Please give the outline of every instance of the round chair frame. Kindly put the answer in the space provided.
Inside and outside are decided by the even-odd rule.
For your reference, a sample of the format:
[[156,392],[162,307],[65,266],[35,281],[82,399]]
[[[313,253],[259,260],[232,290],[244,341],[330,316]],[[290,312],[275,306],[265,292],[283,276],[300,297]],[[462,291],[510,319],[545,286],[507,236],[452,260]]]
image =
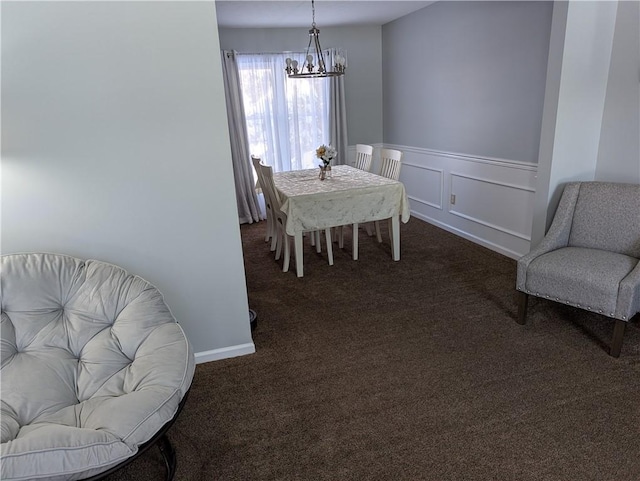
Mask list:
[[187,399],[189,391],[187,391],[180,403],[174,417],[170,420],[148,441],[140,446],[137,453],[119,464],[103,472],[88,478],[85,478],[81,481],[95,481],[102,480],[133,462],[153,446],[157,444],[165,464],[166,474],[165,481],[171,481],[174,479],[177,466],[176,453],[167,436],[167,432],[174,423],[182,410]]

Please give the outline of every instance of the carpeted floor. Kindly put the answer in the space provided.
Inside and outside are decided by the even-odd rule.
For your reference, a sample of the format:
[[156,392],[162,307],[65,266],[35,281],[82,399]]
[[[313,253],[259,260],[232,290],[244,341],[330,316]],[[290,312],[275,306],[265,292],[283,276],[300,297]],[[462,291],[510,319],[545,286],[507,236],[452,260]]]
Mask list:
[[[179,419],[168,433],[179,456],[176,480],[334,480],[466,480],[533,481],[640,480],[640,332],[637,315],[627,330],[621,357],[615,360],[606,354],[614,323],[609,318],[532,297],[526,327],[515,323],[515,262],[414,218],[401,226],[402,260],[391,261],[387,237],[382,245],[361,231],[359,261],[351,260],[349,234],[343,252],[334,246],[335,266],[305,243],[305,278],[297,279],[294,268],[283,274],[264,241],[265,222],[242,226],[242,232],[250,307],[258,312],[258,325],[253,334],[256,354],[198,365],[189,398]],[[108,478],[112,480],[162,480],[163,468],[157,449],[152,449],[127,468]]]

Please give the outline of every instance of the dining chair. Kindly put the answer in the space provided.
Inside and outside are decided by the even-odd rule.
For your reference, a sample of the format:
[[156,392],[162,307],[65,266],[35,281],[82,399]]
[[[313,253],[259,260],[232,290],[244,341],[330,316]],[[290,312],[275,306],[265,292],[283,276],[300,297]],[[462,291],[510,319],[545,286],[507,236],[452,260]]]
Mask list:
[[[267,216],[267,231],[265,235],[265,242],[271,241],[270,248],[271,252],[276,250],[276,223],[274,218],[272,202],[268,198],[262,187],[263,181],[262,182],[261,158],[251,154],[252,162],[258,178],[258,184],[256,188],[257,191],[259,187],[263,195],[265,203],[265,208]],[[317,252],[321,253],[320,240],[320,235],[319,231],[308,232],[311,245],[316,247]]]
[[[403,152],[399,150],[382,148],[380,152],[380,159],[381,163],[379,173],[379,175],[393,180],[399,180],[400,172],[402,165]],[[380,221],[374,221],[374,225],[377,241],[382,244],[382,238],[380,228]],[[391,243],[393,243],[393,239],[391,233],[391,225],[388,221]]]
[[[356,144],[356,158],[353,166],[360,170],[370,172],[372,164],[373,146],[365,144]],[[334,228],[334,239],[338,241],[339,248],[343,248],[344,242],[344,226],[341,226]],[[357,247],[356,247],[353,254],[355,260],[357,260]],[[358,229],[358,224],[352,224],[352,229]]]
[[270,250],[275,252],[276,246],[275,224],[274,219],[273,208],[271,203],[267,196],[263,186],[264,182],[262,178],[261,162],[261,158],[251,154],[251,158],[258,180],[259,186],[263,193],[265,205],[267,228],[265,238],[265,242],[269,242],[271,240]]
[[397,180],[399,179],[402,158],[403,154],[401,150],[387,149],[384,148],[380,150],[380,159],[381,163],[379,173],[379,175],[390,179]]
[[[273,179],[273,168],[259,163],[262,176],[262,187],[270,201],[273,209],[274,223],[275,227],[276,249],[275,259],[279,261],[281,253],[284,253],[283,266],[283,272],[287,272],[290,264],[290,236],[286,232],[287,215],[281,209],[281,201]],[[329,266],[334,264],[331,236],[331,229],[327,228],[325,232],[328,260]],[[316,251],[320,253],[320,240],[318,231],[313,231],[310,238],[315,239]]]
[[374,150],[373,146],[364,144],[356,144],[356,159],[354,165],[357,168],[368,172],[371,170],[373,150]]

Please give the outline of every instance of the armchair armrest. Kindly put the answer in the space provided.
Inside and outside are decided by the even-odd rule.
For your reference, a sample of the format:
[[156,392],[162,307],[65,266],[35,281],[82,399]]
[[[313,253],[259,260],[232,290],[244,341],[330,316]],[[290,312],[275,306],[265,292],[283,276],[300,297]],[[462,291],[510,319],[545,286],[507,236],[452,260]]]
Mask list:
[[640,259],[636,266],[620,283],[618,294],[618,298],[616,307],[615,318],[627,321],[638,312],[640,312]]
[[525,291],[526,279],[526,272],[529,265],[533,260],[542,255],[557,249],[567,246],[572,224],[573,215],[580,187],[580,182],[570,182],[565,187],[563,193],[549,230],[545,236],[539,244],[527,254],[520,258],[517,263],[517,280],[516,287],[518,290]]

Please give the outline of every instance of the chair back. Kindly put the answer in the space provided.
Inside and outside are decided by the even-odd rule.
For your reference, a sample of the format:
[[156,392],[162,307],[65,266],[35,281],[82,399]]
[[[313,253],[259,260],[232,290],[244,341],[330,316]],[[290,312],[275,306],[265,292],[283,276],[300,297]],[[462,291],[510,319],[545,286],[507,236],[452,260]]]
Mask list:
[[262,190],[262,183],[261,160],[259,157],[252,155],[251,154],[251,158],[254,169],[256,173],[258,184],[256,187],[256,190],[259,186]]
[[262,187],[268,200],[274,208],[279,209],[281,204],[280,199],[275,186],[273,178],[273,170],[271,166],[260,164],[261,171],[262,177]]
[[364,144],[356,144],[356,158],[354,166],[359,169],[369,172],[371,168],[372,162],[373,146]]
[[381,165],[379,175],[394,180],[398,180],[399,178],[401,168],[402,152],[398,150],[390,149],[386,149],[382,148],[380,152],[381,158]]
[[584,247],[619,253],[640,259],[640,185],[608,182],[581,182],[575,203],[568,245],[575,247]]

